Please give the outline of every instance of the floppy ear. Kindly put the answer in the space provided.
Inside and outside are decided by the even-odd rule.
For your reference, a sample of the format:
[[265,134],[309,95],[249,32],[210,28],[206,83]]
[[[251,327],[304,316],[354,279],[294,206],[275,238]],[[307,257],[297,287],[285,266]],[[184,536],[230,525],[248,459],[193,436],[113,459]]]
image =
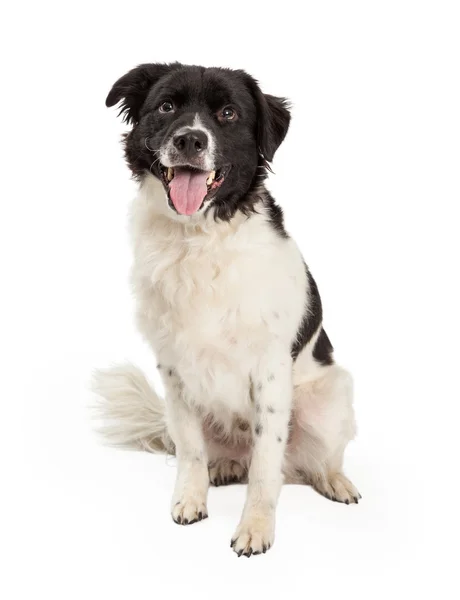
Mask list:
[[171,71],[180,67],[180,63],[174,63],[170,64],[143,64],[133,69],[119,79],[113,86],[106,99],[106,106],[110,107],[115,105],[121,101],[119,115],[123,115],[123,120],[129,124],[137,124],[139,120],[140,111],[151,87],[162,77]]
[[272,161],[276,151],[286,136],[289,126],[291,117],[290,112],[290,105],[287,99],[262,93],[258,83],[252,76],[241,70],[239,72],[243,77],[252,95],[256,105],[257,115],[257,142],[259,152],[265,160],[265,166],[269,168],[268,163]]
[[289,126],[291,116],[289,110],[289,104],[286,99],[273,96],[268,94],[264,94],[258,89],[256,97],[258,113],[257,131],[259,150],[267,162],[271,162],[276,151],[286,136]]

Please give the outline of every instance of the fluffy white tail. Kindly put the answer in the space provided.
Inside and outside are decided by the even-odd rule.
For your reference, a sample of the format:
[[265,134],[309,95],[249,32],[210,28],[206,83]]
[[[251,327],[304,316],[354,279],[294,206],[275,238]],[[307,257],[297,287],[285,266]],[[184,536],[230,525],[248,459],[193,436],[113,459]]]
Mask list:
[[108,369],[96,371],[93,377],[92,386],[93,391],[99,396],[99,400],[95,406],[96,418],[104,423],[97,430],[109,445],[151,452],[163,452],[174,453],[174,446],[167,433],[165,418],[164,402],[151,387],[144,374],[136,366],[125,364]]

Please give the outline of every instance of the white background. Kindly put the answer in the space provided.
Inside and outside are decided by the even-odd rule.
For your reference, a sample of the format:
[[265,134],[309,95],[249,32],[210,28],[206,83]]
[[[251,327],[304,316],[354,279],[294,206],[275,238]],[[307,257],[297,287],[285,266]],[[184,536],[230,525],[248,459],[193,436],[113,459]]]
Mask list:
[[[93,599],[250,597],[373,598],[457,597],[459,488],[458,285],[460,175],[459,3],[438,1],[263,2],[135,2],[18,2],[3,11],[1,43],[1,149],[0,212],[2,389],[1,394],[1,598]],[[131,257],[126,230],[128,204],[136,189],[122,158],[120,134],[126,129],[103,104],[113,81],[140,62],[170,61],[244,68],[259,79],[265,92],[288,96],[294,104],[292,128],[275,161],[269,186],[285,210],[287,226],[299,243],[319,285],[324,303],[325,323],[339,360],[354,373],[359,434],[346,453],[346,472],[364,495],[359,507],[330,503],[305,486],[284,487],[279,504],[276,545],[266,556],[238,560],[228,546],[245,498],[243,485],[210,490],[208,521],[188,528],[175,526],[168,513],[175,471],[172,459],[103,448],[92,433],[87,406],[92,400],[87,385],[92,369],[128,358],[153,375],[154,359],[135,331],[128,275]]]

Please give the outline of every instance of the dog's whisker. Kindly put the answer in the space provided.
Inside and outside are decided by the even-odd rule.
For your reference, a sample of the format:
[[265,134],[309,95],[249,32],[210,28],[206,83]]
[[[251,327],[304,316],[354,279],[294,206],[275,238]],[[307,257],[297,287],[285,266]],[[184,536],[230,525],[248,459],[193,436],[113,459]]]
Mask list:
[[159,157],[155,159],[152,163],[149,168],[149,169],[153,174],[152,168],[155,164],[157,162],[160,160],[160,157]]
[[150,152],[154,153],[159,151],[160,150],[155,150],[150,148],[147,143],[147,138],[144,138],[144,144],[147,150]]

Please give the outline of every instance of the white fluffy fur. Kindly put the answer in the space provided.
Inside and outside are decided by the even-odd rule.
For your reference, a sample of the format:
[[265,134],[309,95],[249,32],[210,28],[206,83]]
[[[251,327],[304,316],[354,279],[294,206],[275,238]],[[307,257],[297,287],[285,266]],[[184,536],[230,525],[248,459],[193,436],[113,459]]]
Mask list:
[[293,367],[290,350],[308,301],[308,282],[302,257],[294,241],[281,238],[267,221],[262,190],[256,213],[249,218],[239,213],[229,222],[215,222],[212,215],[178,216],[168,207],[161,184],[151,176],[145,180],[133,204],[131,224],[134,249],[133,284],[137,301],[137,320],[140,331],[149,342],[157,358],[166,389],[165,405],[149,387],[143,375],[131,366],[97,375],[97,392],[104,398],[103,413],[108,422],[105,432],[111,442],[154,450],[171,449],[173,440],[178,460],[178,475],[172,503],[172,517],[178,522],[193,522],[205,517],[210,466],[212,480],[248,476],[249,486],[242,519],[232,540],[235,552],[263,553],[273,542],[276,504],[284,474],[286,481],[310,483],[323,494],[347,503],[358,497],[358,492],[341,472],[344,448],[355,433],[350,375],[336,365],[322,367],[311,357],[316,337],[303,350]]
[[141,371],[133,365],[127,364],[95,372],[92,383],[93,390],[98,394],[100,401],[95,407],[101,416],[105,416],[108,409],[110,418],[97,429],[101,436],[111,445],[131,449],[138,449],[153,452],[174,450],[171,441],[167,435],[164,402],[154,391]]

